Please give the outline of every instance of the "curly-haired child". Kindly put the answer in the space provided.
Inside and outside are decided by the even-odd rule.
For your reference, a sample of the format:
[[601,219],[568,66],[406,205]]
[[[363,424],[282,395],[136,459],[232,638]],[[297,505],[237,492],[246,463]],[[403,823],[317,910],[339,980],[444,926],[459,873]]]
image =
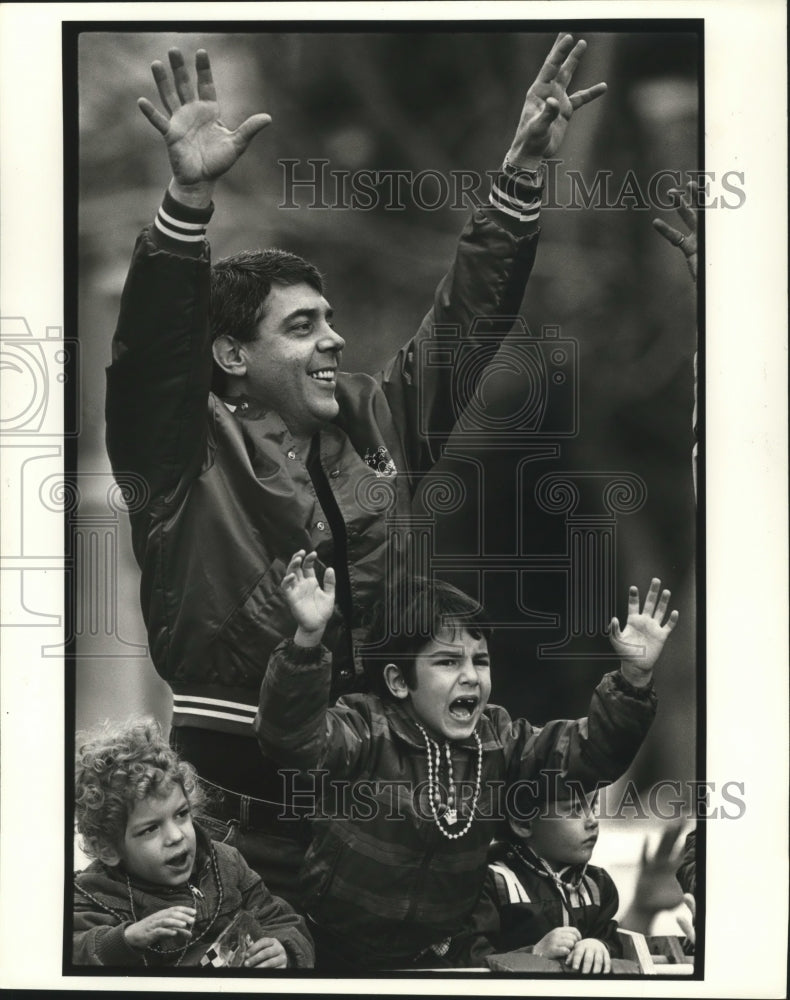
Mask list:
[[[75,784],[76,824],[85,854],[94,859],[87,869],[74,876],[73,962],[77,965],[156,966],[237,964],[260,968],[313,967],[313,945],[303,919],[284,901],[272,895],[232,845],[213,841],[192,815],[202,799],[195,770],[169,747],[155,721],[141,718],[122,725],[106,725],[77,739]],[[231,951],[217,943],[222,934],[224,946],[234,929],[243,931],[232,936],[241,945]]]

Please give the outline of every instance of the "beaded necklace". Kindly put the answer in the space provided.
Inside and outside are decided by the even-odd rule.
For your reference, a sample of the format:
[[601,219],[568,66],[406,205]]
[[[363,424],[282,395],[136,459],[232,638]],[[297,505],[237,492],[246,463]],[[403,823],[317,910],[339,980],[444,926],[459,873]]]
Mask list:
[[[203,939],[215,923],[221,910],[224,894],[223,886],[219,875],[215,853],[212,846],[209,852],[212,870],[218,889],[218,895],[216,907],[211,919],[201,933],[196,938],[190,938],[182,948],[174,948],[168,949],[151,944],[147,949],[163,955],[171,955],[180,952],[174,966],[179,966],[189,947]],[[126,878],[127,889],[132,917],[132,921],[136,924],[137,918],[134,903],[131,883],[127,873]],[[187,882],[187,886],[194,898],[204,898],[203,894],[200,889]],[[144,952],[142,958],[144,966],[149,966]]]
[[415,720],[417,726],[424,737],[428,770],[428,791],[431,808],[436,826],[447,839],[454,840],[463,837],[471,827],[481,788],[482,758],[482,744],[477,730],[473,733],[477,746],[477,761],[475,790],[468,818],[465,826],[457,832],[449,832],[441,822],[442,818],[448,826],[454,826],[458,818],[454,785],[452,759],[449,741],[444,742],[448,781],[447,804],[443,812],[439,814],[439,808],[442,804],[440,784],[441,751],[438,743],[431,738],[421,724]]

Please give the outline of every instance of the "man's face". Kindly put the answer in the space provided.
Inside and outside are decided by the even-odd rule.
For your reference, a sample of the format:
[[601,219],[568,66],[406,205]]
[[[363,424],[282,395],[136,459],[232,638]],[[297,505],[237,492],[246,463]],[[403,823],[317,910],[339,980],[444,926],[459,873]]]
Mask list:
[[594,800],[590,802],[583,800],[571,802],[557,802],[546,808],[547,816],[535,818],[530,824],[531,832],[528,843],[535,852],[555,868],[570,865],[586,864],[590,860],[598,837],[599,827]]
[[254,340],[243,345],[247,363],[246,380],[249,393],[278,412],[291,432],[296,435],[312,435],[322,424],[334,419],[339,409],[335,396],[336,377],[344,341],[331,327],[332,311],[325,298],[308,284],[300,283],[292,286],[273,286],[265,302],[264,313]]
[[487,643],[485,637],[475,638],[463,628],[444,627],[422,649],[415,659],[416,688],[409,690],[408,697],[414,715],[434,738],[461,740],[471,736],[488,702],[491,688],[490,665]]
[[128,818],[120,855],[129,874],[148,882],[168,886],[176,886],[185,883],[192,872],[196,853],[196,836],[189,805],[182,787],[175,782],[169,794],[160,797],[152,795],[136,803]]

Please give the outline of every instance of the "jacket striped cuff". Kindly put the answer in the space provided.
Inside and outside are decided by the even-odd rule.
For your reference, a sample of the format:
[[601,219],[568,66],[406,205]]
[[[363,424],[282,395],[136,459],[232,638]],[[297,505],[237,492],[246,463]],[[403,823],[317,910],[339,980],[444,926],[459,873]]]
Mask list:
[[163,201],[155,219],[155,226],[159,233],[171,240],[184,244],[191,244],[200,243],[204,240],[208,223],[214,211],[213,201],[208,208],[198,209],[186,206],[177,201],[166,191]]
[[501,170],[493,179],[489,201],[493,207],[511,217],[524,222],[535,222],[539,216],[543,190],[544,172],[542,165],[536,172],[512,165],[506,161]]

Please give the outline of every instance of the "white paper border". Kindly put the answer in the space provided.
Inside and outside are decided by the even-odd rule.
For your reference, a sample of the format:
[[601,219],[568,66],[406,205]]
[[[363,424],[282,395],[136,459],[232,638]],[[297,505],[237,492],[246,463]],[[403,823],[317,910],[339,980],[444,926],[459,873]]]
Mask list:
[[[708,775],[746,782],[747,813],[741,820],[708,824],[706,981],[597,983],[512,980],[375,980],[376,994],[407,992],[626,996],[765,997],[785,996],[787,937],[787,663],[787,342],[786,9],[781,2],[523,3],[231,4],[3,4],[0,9],[1,279],[2,315],[25,315],[35,333],[62,324],[62,179],[61,20],[344,19],[652,18],[701,17],[705,19],[706,163],[709,169],[744,171],[747,200],[739,211],[707,213],[707,649]],[[3,630],[0,705],[2,712],[2,854],[0,858],[0,964],[3,987],[132,990],[368,993],[372,984],[361,981],[293,981],[61,977],[63,873],[63,662],[39,657],[36,629]],[[13,486],[2,473],[3,492]]]

